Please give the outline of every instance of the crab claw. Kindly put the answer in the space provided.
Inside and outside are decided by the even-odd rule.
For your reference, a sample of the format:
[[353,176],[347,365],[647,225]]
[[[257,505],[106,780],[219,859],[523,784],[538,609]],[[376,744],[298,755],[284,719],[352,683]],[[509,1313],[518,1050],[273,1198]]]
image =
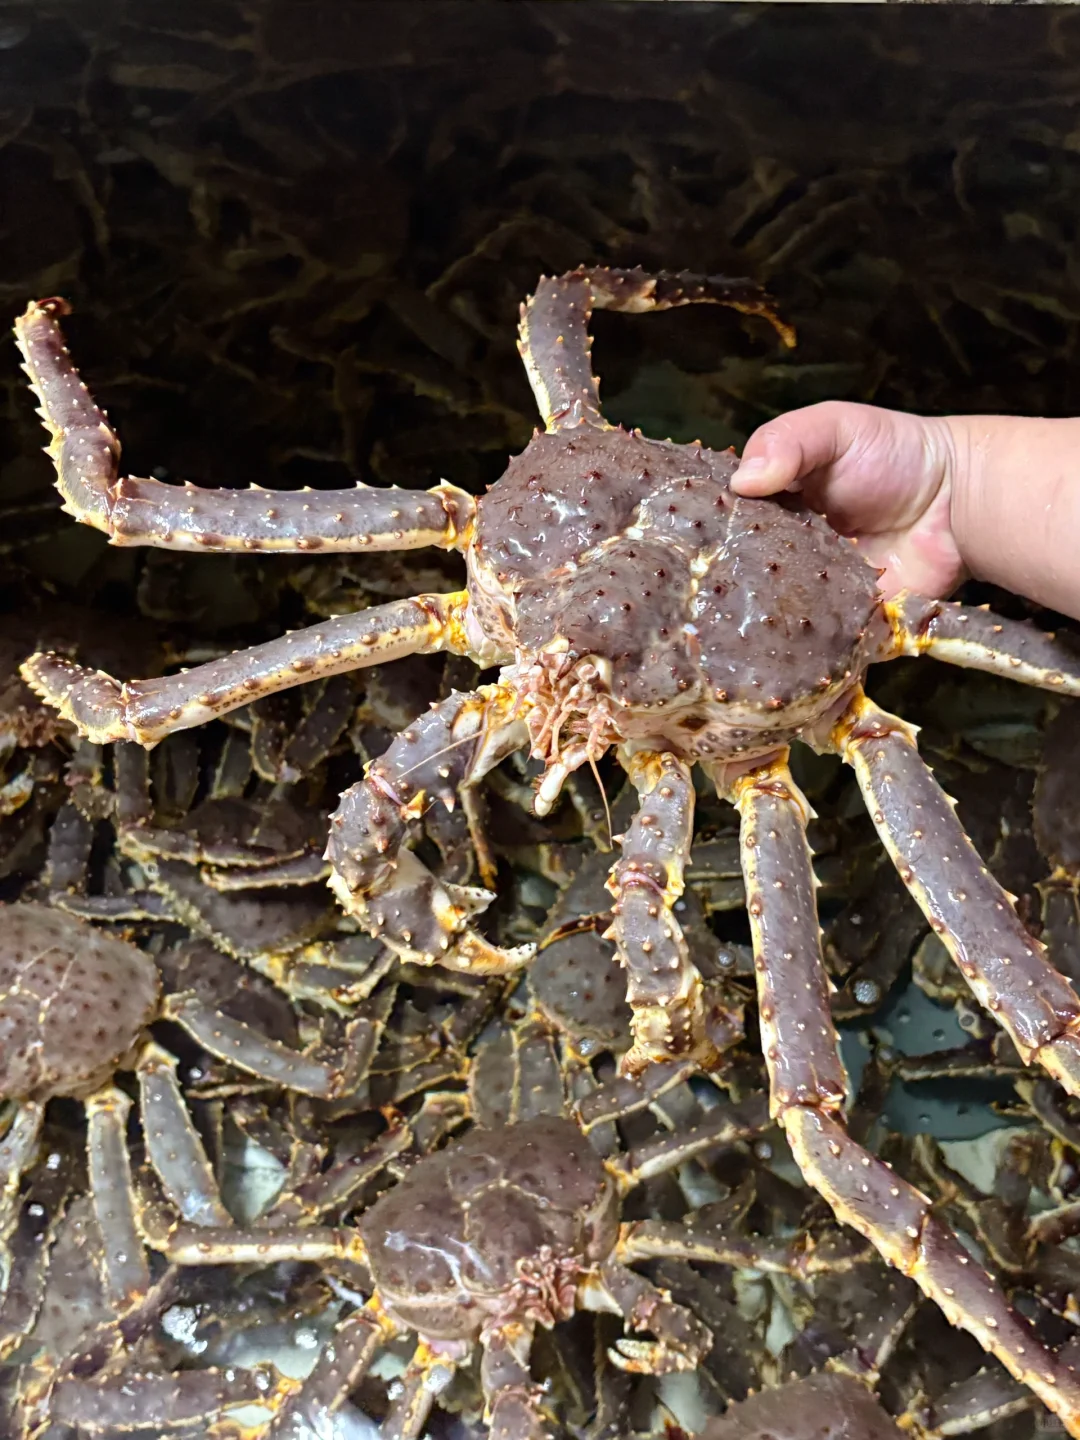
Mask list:
[[127,717],[125,686],[106,673],[86,667],[53,652],[37,652],[20,666],[20,673],[24,681],[39,697],[58,710],[62,718],[74,724],[81,735],[98,744],[127,740],[145,743],[137,725]]

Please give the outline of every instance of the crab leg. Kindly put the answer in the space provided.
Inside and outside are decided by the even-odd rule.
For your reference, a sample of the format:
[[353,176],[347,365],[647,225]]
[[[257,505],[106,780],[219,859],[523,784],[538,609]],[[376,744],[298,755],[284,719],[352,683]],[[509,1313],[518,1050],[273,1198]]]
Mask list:
[[149,1159],[169,1199],[187,1222],[197,1225],[228,1226],[233,1222],[224,1205],[201,1139],[191,1119],[177,1080],[175,1058],[152,1041],[144,1048],[137,1065],[140,1094],[140,1110]]
[[23,1174],[31,1162],[37,1147],[44,1119],[45,1106],[37,1101],[21,1103],[17,1108],[6,1133],[0,1143],[0,1245],[8,1233],[16,1215],[15,1202]]
[[1007,619],[993,613],[988,606],[973,607],[924,597],[905,590],[884,606],[893,633],[894,654],[905,656],[926,655],[953,664],[999,675],[1014,681],[1072,696],[1080,696],[1080,648],[1072,647],[1026,622]]
[[57,1381],[50,1398],[49,1417],[54,1424],[76,1427],[79,1434],[111,1436],[133,1430],[151,1430],[158,1436],[172,1430],[188,1430],[194,1423],[216,1419],[224,1411],[240,1407],[273,1405],[275,1388],[287,1393],[295,1382],[283,1381],[271,1364],[248,1368],[189,1370],[173,1374],[124,1372],[104,1378],[68,1376]]
[[466,543],[476,505],[468,494],[444,483],[424,492],[363,486],[341,491],[270,491],[254,486],[246,490],[218,490],[119,476],[120,444],[104,413],[94,402],[71,361],[57,318],[70,312],[65,301],[53,298],[34,303],[15,321],[15,336],[51,442],[47,450],[55,465],[64,511],[104,532],[113,545],[149,545],[165,549],[212,551],[342,552],[393,551],[432,546],[459,548]]
[[464,633],[465,591],[441,595],[423,595],[338,617],[174,675],[125,683],[52,652],[34,653],[19,669],[29,686],[96,744],[128,740],[150,747],[172,732],[196,726],[274,693],[321,678],[411,655],[445,651],[469,653]]
[[952,804],[918,754],[910,726],[878,708],[860,691],[832,731],[832,744],[854,768],[873,821],[904,882],[980,1001],[1007,1031],[1025,1063],[1038,1062],[1073,1095],[1080,1095],[1080,1002],[1068,981],[1046,960],[1043,946],[1026,931],[1007,894],[990,874],[957,820]]
[[806,838],[807,809],[782,759],[735,779],[732,788],[742,818],[741,841],[758,980],[763,1049],[769,1073],[773,1112],[786,1132],[795,1159],[808,1184],[827,1199],[839,1219],[870,1240],[886,1260],[916,1281],[953,1324],[965,1329],[1063,1420],[1070,1434],[1080,1437],[1080,1379],[1043,1344],[1025,1319],[1013,1311],[1001,1289],[933,1215],[930,1200],[849,1137],[842,1124],[845,1078],[829,1007],[810,853]]
[[441,1352],[421,1340],[399,1382],[400,1387],[380,1428],[381,1440],[417,1440],[424,1432],[427,1420],[436,1397],[449,1385],[459,1362],[450,1355]]
[[651,1342],[622,1337],[608,1350],[609,1359],[620,1369],[633,1373],[656,1375],[695,1369],[712,1346],[713,1336],[707,1327],[686,1309],[644,1277],[614,1260],[609,1260],[601,1266],[598,1278],[587,1282],[583,1298],[589,1309],[614,1309],[633,1330],[650,1330],[657,1338]]
[[557,1428],[543,1406],[543,1392],[531,1379],[529,1365],[534,1329],[531,1323],[509,1321],[483,1335],[480,1372],[481,1386],[484,1397],[489,1440],[550,1440],[557,1432]]
[[149,1270],[137,1224],[126,1130],[127,1118],[132,1102],[121,1090],[110,1086],[89,1097],[86,1103],[88,1122],[87,1148],[92,1202],[103,1244],[105,1280],[111,1300],[127,1309],[147,1292],[150,1286]]
[[597,267],[576,270],[555,278],[542,277],[533,296],[521,307],[518,345],[544,424],[549,432],[586,424],[611,429],[600,413],[598,381],[591,368],[588,323],[594,308],[639,313],[698,303],[720,304],[770,320],[786,345],[794,345],[794,332],[776,317],[767,294],[750,280],[667,272],[649,274],[638,267],[626,270]]
[[364,779],[345,792],[331,821],[327,855],[332,867],[330,886],[344,907],[405,961],[483,974],[500,974],[524,964],[532,954],[531,947],[503,950],[490,944],[468,923],[470,916],[487,907],[493,897],[488,890],[440,883],[411,851],[402,848],[409,822],[419,818],[428,805],[437,802],[452,808],[458,788],[475,782],[528,739],[524,721],[515,716],[516,698],[509,688],[492,684],[467,695],[455,691],[400,733],[381,758],[368,766]]
[[260,1034],[256,1029],[209,1006],[192,993],[168,996],[163,1008],[165,1017],[178,1023],[210,1054],[262,1079],[298,1092],[326,1099],[335,1098],[341,1089],[342,1073],[339,1069]]
[[613,923],[603,938],[615,940],[618,958],[627,972],[627,999],[632,1011],[633,1044],[620,1065],[624,1074],[633,1074],[652,1064],[685,1057],[697,1059],[706,1067],[717,1057],[707,1035],[702,980],[690,958],[687,944],[673,911],[684,889],[683,874],[691,849],[695,792],[689,766],[672,754],[639,751],[623,759],[624,768],[640,796],[640,808],[627,833],[619,839],[623,854],[613,867],[607,883],[614,898]]
[[334,1429],[332,1417],[346,1402],[370,1367],[378,1351],[399,1333],[399,1329],[375,1298],[339,1323],[323,1347],[313,1369],[276,1415],[267,1432],[267,1440],[299,1440]]
[[695,1125],[672,1132],[633,1148],[624,1154],[607,1162],[607,1166],[625,1192],[655,1175],[665,1173],[702,1154],[760,1134],[768,1125],[768,1115],[763,1096],[753,1095],[739,1103],[722,1102],[714,1107]]

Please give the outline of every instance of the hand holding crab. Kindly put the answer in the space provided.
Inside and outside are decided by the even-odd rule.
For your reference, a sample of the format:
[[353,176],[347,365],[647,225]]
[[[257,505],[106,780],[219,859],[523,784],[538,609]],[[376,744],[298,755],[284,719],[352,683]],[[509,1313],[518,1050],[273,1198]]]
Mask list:
[[805,829],[808,811],[786,767],[792,739],[839,752],[856,770],[874,822],[907,885],[980,999],[1000,1020],[1022,1054],[1080,1095],[1080,1000],[1050,964],[974,851],[901,720],[877,709],[860,688],[870,662],[924,653],[1072,695],[1080,694],[1080,661],[1063,643],[984,612],[903,593],[886,603],[874,567],[796,496],[758,500],[733,493],[734,455],[648,439],[604,422],[589,362],[587,323],[593,307],[645,311],[705,301],[774,319],[765,297],[749,282],[588,268],[542,282],[521,313],[521,349],[546,427],[479,501],[445,484],[425,493],[360,488],[346,492],[207,491],[118,476],[118,441],[72,368],[56,320],[61,301],[32,304],[15,328],[47,425],[66,507],[119,544],[152,544],[180,549],[383,550],[435,544],[465,552],[468,589],[369,609],[166,679],[123,684],[52,654],[31,657],[23,676],[93,740],[149,743],[289,685],[411,652],[448,649],[501,668],[497,682],[446,700],[403,732],[341,801],[330,834],[331,885],[345,906],[406,959],[489,973],[524,963],[529,954],[497,950],[470,925],[488,892],[440,884],[403,845],[408,821],[435,800],[447,804],[512,750],[527,744],[546,764],[535,807],[548,810],[567,774],[614,746],[643,800],[612,873],[613,935],[626,970],[635,1037],[625,1068],[678,1057],[714,1062],[702,989],[674,915],[691,840],[695,763],[738,805],[772,1107],[806,1176],[838,1210],[1080,1433],[1080,1388],[931,1215],[928,1201],[846,1137],[841,1122],[846,1086],[829,1011]]

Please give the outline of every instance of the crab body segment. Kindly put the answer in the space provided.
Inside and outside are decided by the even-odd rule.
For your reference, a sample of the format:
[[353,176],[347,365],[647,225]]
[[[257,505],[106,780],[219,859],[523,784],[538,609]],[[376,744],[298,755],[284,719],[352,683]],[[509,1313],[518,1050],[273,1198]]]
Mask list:
[[469,581],[465,591],[392,601],[160,680],[122,683],[55,654],[35,654],[22,669],[29,684],[95,741],[157,739],[290,686],[412,653],[448,650],[501,669],[495,683],[448,697],[407,727],[343,797],[329,827],[330,882],[341,903],[404,959],[484,974],[514,969],[530,955],[493,946],[471,923],[492,898],[487,890],[439,882],[404,844],[412,819],[478,780],[513,750],[527,745],[546,764],[535,807],[544,814],[569,773],[613,745],[641,799],[611,876],[614,942],[626,972],[634,1040],[622,1063],[627,1072],[678,1059],[715,1064],[701,980],[675,917],[692,835],[695,762],[740,809],[742,854],[773,1108],[807,1177],[850,1222],[1021,1378],[1080,1436],[1080,1382],[1036,1338],[930,1212],[930,1202],[844,1135],[845,1078],[829,1008],[806,827],[810,812],[787,771],[787,746],[797,737],[852,764],[878,831],[905,882],[978,997],[1006,1028],[1021,1054],[1080,1095],[1080,1005],[975,853],[902,720],[878,710],[860,688],[870,662],[923,653],[1070,695],[1080,695],[1080,659],[1064,642],[985,612],[905,594],[886,602],[860,553],[793,497],[755,501],[732,495],[733,456],[648,439],[606,424],[589,360],[588,321],[593,307],[638,312],[706,301],[765,316],[791,341],[762,292],[746,281],[585,268],[542,283],[521,311],[520,347],[546,427],[479,502],[444,483],[425,493],[365,488],[339,492],[208,491],[119,476],[119,442],[73,369],[57,321],[63,301],[32,304],[15,329],[42,410],[66,508],[119,543],[209,550],[378,551],[436,545],[465,552]]

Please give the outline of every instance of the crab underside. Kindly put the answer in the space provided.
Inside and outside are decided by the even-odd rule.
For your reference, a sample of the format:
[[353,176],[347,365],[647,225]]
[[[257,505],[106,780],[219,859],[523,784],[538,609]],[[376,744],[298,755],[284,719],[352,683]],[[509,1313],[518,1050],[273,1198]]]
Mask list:
[[120,476],[118,440],[71,365],[57,321],[63,301],[32,303],[15,330],[46,424],[66,510],[119,544],[201,551],[364,552],[439,546],[465,554],[468,588],[371,607],[164,679],[122,683],[59,654],[37,653],[22,668],[28,683],[92,740],[148,744],[284,688],[410,654],[446,650],[500,669],[495,683],[449,697],[403,731],[342,798],[329,827],[330,884],[344,907],[405,960],[492,975],[526,964],[531,952],[493,946],[472,923],[491,892],[439,882],[404,844],[410,822],[434,803],[448,806],[514,750],[527,746],[546,767],[535,797],[539,814],[550,808],[568,774],[613,747],[641,798],[610,877],[615,948],[626,972],[634,1040],[622,1066],[631,1075],[659,1061],[715,1067],[721,1054],[705,991],[675,917],[692,835],[695,763],[737,807],[772,1108],[809,1183],[1060,1416],[1080,1436],[1080,1385],[930,1212],[930,1203],[844,1132],[845,1078],[829,1007],[806,829],[809,809],[787,770],[788,747],[796,738],[841,755],[855,770],[872,819],[899,873],[977,996],[1008,1032],[1020,1055],[1080,1096],[1080,1004],[979,859],[901,719],[879,710],[860,688],[870,662],[922,653],[1070,695],[1080,695],[1080,661],[1065,643],[989,613],[906,594],[886,602],[859,551],[795,498],[749,501],[731,493],[734,455],[648,439],[605,423],[589,361],[588,322],[593,307],[638,312],[706,301],[765,316],[791,341],[765,296],[748,281],[589,268],[544,281],[522,309],[519,344],[546,427],[479,501],[445,483],[425,493],[364,487],[342,492],[215,491]]

